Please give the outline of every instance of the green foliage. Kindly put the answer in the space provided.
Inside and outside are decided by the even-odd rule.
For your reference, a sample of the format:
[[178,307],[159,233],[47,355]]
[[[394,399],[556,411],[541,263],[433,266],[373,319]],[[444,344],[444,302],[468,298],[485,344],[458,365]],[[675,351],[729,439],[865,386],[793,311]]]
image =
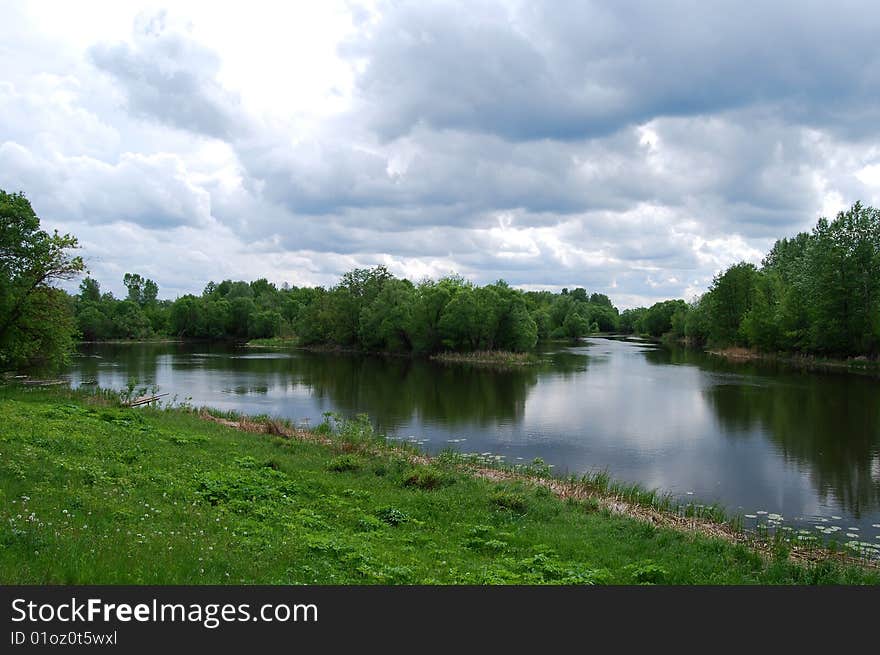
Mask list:
[[63,364],[71,348],[75,325],[72,305],[67,295],[52,286],[55,281],[72,279],[84,270],[83,259],[70,253],[78,247],[77,239],[69,235],[50,234],[40,229],[40,222],[27,198],[19,193],[9,194],[0,189],[0,370],[32,368],[53,369]]
[[652,336],[659,337],[673,330],[673,317],[682,326],[684,322],[684,314],[687,310],[687,304],[682,300],[668,300],[656,303],[649,308],[641,311],[634,323],[634,331]]
[[376,517],[381,521],[392,526],[397,526],[408,521],[409,519],[408,515],[395,507],[386,507],[379,509],[376,513]]
[[778,240],[758,268],[749,263],[741,262],[716,275],[709,290],[688,306],[681,301],[666,301],[645,309],[625,310],[620,317],[621,331],[659,335],[665,334],[694,343],[719,347],[744,346],[763,351],[789,351],[826,356],[880,356],[880,210],[857,203],[845,212],[840,212],[832,221],[821,217],[811,233],[801,233],[792,238]]
[[402,481],[403,486],[425,490],[434,490],[455,483],[455,477],[449,473],[430,466],[424,466],[412,469],[405,474]]
[[[0,580],[6,584],[781,584],[880,583],[877,572],[843,567],[832,561],[808,567],[783,560],[766,560],[744,547],[693,534],[687,535],[622,516],[591,512],[526,484],[499,483],[454,471],[444,462],[416,466],[405,459],[414,453],[378,445],[357,451],[364,468],[341,475],[328,469],[346,443],[328,426],[328,444],[240,432],[180,410],[129,409],[111,406],[105,395],[0,386],[0,443]],[[408,474],[424,469],[455,475],[457,481],[422,492],[401,484]],[[369,472],[381,466],[388,472],[383,477]]]
[[517,491],[506,489],[499,489],[491,494],[490,499],[490,503],[498,509],[507,510],[516,514],[525,514],[528,510],[529,504],[528,500],[524,494]]
[[662,567],[649,560],[638,564],[628,565],[625,569],[631,572],[633,582],[640,584],[663,584],[666,580],[668,576],[668,572]]
[[344,454],[334,458],[328,463],[327,470],[338,472],[350,472],[359,470],[364,466],[360,458],[351,454]]

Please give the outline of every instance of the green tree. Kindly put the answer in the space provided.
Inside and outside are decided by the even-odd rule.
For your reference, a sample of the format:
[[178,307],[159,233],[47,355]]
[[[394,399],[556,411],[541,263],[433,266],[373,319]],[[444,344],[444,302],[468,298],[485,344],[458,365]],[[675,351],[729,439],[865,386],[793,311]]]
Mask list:
[[741,321],[751,307],[754,298],[758,275],[758,271],[753,264],[742,262],[730,267],[722,274],[716,276],[709,291],[708,306],[710,317],[710,326],[709,337],[711,342],[721,345],[732,344],[745,341],[740,329]]
[[877,352],[880,341],[880,236],[880,210],[856,203],[846,212],[840,212],[833,221],[819,220],[813,232],[807,254],[808,266],[811,274],[807,285],[811,300],[810,312],[812,345],[814,349],[831,353],[850,354]]
[[51,235],[40,229],[39,219],[24,194],[18,193],[9,194],[0,189],[0,369],[23,368],[34,366],[55,367],[63,363],[72,346],[75,327],[72,304],[66,294],[52,287],[55,281],[73,279],[85,269],[82,258],[71,253],[78,247],[76,238],[68,234],[61,235],[56,231]]
[[480,338],[483,328],[480,324],[481,319],[477,297],[472,287],[467,287],[458,291],[445,307],[439,325],[439,329],[443,345],[452,350],[472,351],[478,349],[480,344]]
[[366,350],[397,352],[409,352],[412,348],[413,311],[415,294],[414,286],[407,280],[390,279],[386,281],[381,290],[371,304],[363,307],[359,328],[360,342]]
[[84,302],[100,303],[101,299],[100,285],[97,280],[90,277],[85,277],[81,282],[79,287],[80,291],[80,299]]
[[571,311],[566,317],[563,323],[562,328],[567,337],[574,341],[589,334],[590,330],[590,325],[587,319],[576,311]]

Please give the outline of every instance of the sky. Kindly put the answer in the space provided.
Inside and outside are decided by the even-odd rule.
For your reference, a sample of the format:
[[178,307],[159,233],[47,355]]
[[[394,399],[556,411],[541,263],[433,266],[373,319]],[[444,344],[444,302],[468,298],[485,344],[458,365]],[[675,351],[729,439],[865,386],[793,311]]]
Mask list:
[[632,1],[290,2],[22,2],[4,0],[0,34],[0,189],[25,192],[45,227],[77,235],[91,275],[119,296],[125,271],[156,280],[162,298],[201,292],[208,280],[265,278],[277,284],[332,286],[350,268],[381,265],[413,281],[457,273],[481,285],[501,279],[525,289],[575,288],[607,294],[620,308],[700,295],[719,271],[741,260],[758,263],[777,238],[793,235],[859,201],[880,206],[880,4],[872,2],[636,2]]

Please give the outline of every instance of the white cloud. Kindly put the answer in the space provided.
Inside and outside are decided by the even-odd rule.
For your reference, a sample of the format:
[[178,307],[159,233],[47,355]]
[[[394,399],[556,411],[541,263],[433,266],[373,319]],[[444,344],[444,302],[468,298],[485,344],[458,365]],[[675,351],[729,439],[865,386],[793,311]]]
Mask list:
[[[253,2],[235,8],[188,0],[167,8],[129,0],[110,3],[10,3],[0,24],[0,188],[25,191],[46,223],[79,235],[96,276],[112,288],[127,270],[148,274],[169,294],[199,291],[208,279],[264,277],[299,284],[329,284],[350,267],[382,264],[413,279],[459,272],[480,283],[503,278],[529,288],[583,287],[608,294],[622,307],[700,293],[718,270],[741,259],[757,263],[775,239],[810,227],[821,214],[832,214],[859,199],[880,203],[880,151],[872,140],[877,116],[872,90],[880,54],[873,38],[880,12],[868,3],[849,10],[764,8],[760,22],[731,3],[722,20],[698,3],[676,10],[627,5],[500,3],[295,3]],[[836,48],[826,32],[846,23],[861,48]]]

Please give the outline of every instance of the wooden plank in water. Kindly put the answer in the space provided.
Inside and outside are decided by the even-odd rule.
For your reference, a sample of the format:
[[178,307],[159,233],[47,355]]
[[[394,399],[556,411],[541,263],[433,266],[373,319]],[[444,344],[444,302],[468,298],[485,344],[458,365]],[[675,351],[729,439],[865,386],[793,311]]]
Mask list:
[[131,401],[125,404],[127,406],[132,407],[153,402],[157,400],[162,397],[169,395],[168,393],[163,393],[157,395],[141,397]]

